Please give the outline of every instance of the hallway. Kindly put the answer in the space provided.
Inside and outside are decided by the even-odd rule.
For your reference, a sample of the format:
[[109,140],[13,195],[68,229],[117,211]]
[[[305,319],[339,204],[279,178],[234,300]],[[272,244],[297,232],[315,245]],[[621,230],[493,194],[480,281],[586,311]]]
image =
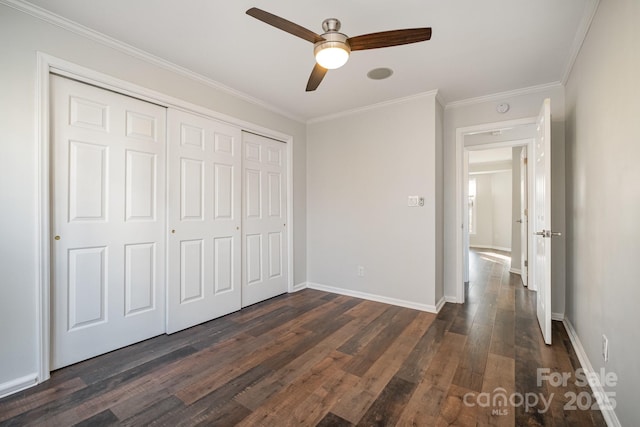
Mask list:
[[[561,322],[553,321],[553,346],[545,346],[536,317],[536,293],[523,286],[520,276],[509,272],[510,258],[508,252],[485,249],[471,249],[470,254],[470,281],[466,289],[466,303],[462,305],[448,304],[438,317],[454,317],[448,332],[467,336],[462,359],[452,383],[449,395],[461,395],[469,391],[490,393],[492,398],[496,395],[493,391],[499,388],[505,389],[508,397],[512,393],[539,402],[527,409],[527,403],[506,408],[505,415],[496,417],[491,407],[470,409],[464,408],[457,418],[475,419],[481,425],[559,425],[601,426],[606,425],[600,411],[572,410],[571,396],[587,391],[592,400],[590,389],[577,387],[575,373],[580,365],[569,338]],[[544,379],[539,385],[537,368],[549,368],[543,373],[548,375],[554,372],[566,373],[571,375],[565,387],[553,387]],[[449,315],[443,314],[447,309],[456,312]],[[545,402],[550,401],[549,409],[545,410]]]

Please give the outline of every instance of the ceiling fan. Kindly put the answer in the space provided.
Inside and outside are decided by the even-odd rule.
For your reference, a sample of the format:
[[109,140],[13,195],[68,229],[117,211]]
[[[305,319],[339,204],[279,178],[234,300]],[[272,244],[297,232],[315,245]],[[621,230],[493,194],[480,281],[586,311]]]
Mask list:
[[329,69],[337,69],[346,63],[352,51],[389,47],[425,41],[431,38],[431,28],[419,28],[395,30],[367,34],[354,37],[348,37],[344,34],[339,32],[341,25],[340,20],[333,18],[325,19],[322,24],[324,34],[320,35],[297,24],[255,7],[247,10],[247,14],[277,28],[308,41],[314,44],[314,52],[316,63],[312,71],[306,87],[306,92],[316,90]]

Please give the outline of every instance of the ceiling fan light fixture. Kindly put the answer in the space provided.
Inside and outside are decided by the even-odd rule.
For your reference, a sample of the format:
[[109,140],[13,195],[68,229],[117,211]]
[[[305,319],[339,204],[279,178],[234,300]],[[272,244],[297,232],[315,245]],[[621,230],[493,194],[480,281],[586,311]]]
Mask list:
[[[355,37],[348,37],[340,32],[341,24],[337,18],[328,18],[323,21],[322,26],[324,33],[320,35],[308,29],[288,20],[253,6],[245,13],[267,24],[314,44],[314,54],[316,62],[306,86],[306,92],[315,91],[329,69],[335,69],[344,65],[348,60],[351,51],[365,50],[383,48],[420,42],[430,40],[432,31],[430,27],[393,30],[360,35]],[[375,74],[369,77],[381,79],[390,75]]]
[[341,47],[326,47],[321,49],[316,52],[316,62],[321,66],[327,69],[335,69],[339,68],[345,64],[349,58],[349,54],[346,50]]
[[315,44],[314,51],[315,58],[317,63],[324,68],[329,69],[337,69],[344,65],[348,59],[351,51],[346,39],[348,38],[343,34],[335,32],[331,33],[326,33],[321,36],[326,39]]

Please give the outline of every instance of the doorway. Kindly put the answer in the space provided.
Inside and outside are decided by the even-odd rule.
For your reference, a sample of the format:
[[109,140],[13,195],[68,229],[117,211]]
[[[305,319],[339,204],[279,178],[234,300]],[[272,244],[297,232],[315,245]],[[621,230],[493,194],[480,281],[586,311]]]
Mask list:
[[[470,242],[469,229],[469,152],[481,151],[497,149],[513,149],[513,147],[526,147],[527,152],[532,152],[536,127],[536,117],[527,118],[456,129],[456,170],[457,176],[456,218],[458,223],[456,241],[456,299],[458,303],[464,303],[465,299],[464,290],[464,284],[469,281],[469,255],[468,250]],[[527,188],[529,192],[527,197],[528,205],[532,207],[531,194],[532,181],[528,180]],[[532,254],[531,239],[528,239],[527,252]],[[530,223],[526,228],[526,233],[531,236]]]
[[[467,251],[472,250],[490,252],[506,261],[510,272],[518,275],[525,286],[527,285],[528,245],[527,219],[528,191],[527,166],[526,162],[527,146],[531,141],[527,139],[507,142],[465,146],[467,165],[467,192],[465,213],[468,232],[464,239],[468,242]],[[468,267],[472,268],[470,253],[466,252],[464,257],[470,260]],[[465,271],[466,282],[471,281],[470,272]],[[470,143],[474,141],[475,135],[465,138]]]

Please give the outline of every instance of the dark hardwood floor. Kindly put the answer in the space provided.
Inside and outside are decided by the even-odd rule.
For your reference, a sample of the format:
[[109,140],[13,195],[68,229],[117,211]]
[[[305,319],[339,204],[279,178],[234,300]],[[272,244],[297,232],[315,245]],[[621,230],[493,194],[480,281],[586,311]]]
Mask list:
[[[508,273],[509,261],[505,254],[473,251],[471,258],[473,268],[465,305],[447,304],[438,315],[311,290],[281,296],[176,334],[156,338],[53,372],[49,381],[0,401],[0,425],[103,426],[163,425],[278,426],[294,425],[345,426],[352,425],[375,426],[503,425],[508,426],[605,426],[600,411],[564,410],[571,394],[590,390],[577,387],[573,380],[558,388],[537,379],[537,368],[549,368],[549,372],[574,373],[580,364],[561,323],[553,323],[553,347],[543,343],[535,315],[535,294],[522,286],[519,276]],[[507,398],[505,406],[499,396]]]

